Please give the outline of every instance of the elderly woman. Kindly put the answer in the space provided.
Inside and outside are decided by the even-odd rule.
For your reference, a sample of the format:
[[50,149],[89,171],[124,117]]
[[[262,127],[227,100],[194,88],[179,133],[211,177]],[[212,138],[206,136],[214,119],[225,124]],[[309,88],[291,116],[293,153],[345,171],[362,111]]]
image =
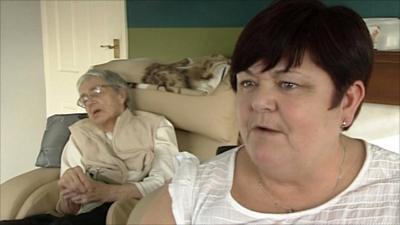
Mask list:
[[[157,191],[140,223],[153,224],[167,223],[186,224],[397,224],[400,220],[400,156],[364,141],[344,136],[342,132],[351,126],[361,106],[370,74],[373,57],[372,43],[368,30],[361,17],[350,9],[341,6],[327,7],[317,0],[283,0],[275,3],[261,12],[244,28],[233,53],[231,85],[236,92],[238,121],[243,145],[222,154],[207,163],[199,165],[196,159],[189,156],[183,159],[171,183]],[[152,212],[163,212],[156,218]]]
[[141,111],[131,111],[128,107],[130,103],[127,84],[119,75],[110,71],[90,70],[76,82],[79,93],[78,105],[86,109],[89,118],[78,121],[70,127],[71,135],[62,154],[61,175],[58,184],[60,191],[60,196],[57,205],[57,211],[65,216],[55,217],[48,214],[35,216],[19,221],[12,221],[16,224],[77,224],[94,225],[105,224],[107,211],[113,201],[131,198],[139,199],[161,186],[173,176],[173,158],[178,152],[177,144],[173,126],[168,120],[161,116]]

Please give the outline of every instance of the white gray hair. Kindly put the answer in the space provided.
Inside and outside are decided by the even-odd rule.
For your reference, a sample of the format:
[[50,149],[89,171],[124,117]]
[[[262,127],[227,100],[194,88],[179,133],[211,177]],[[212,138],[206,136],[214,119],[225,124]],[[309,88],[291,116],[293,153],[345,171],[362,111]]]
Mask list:
[[131,93],[129,89],[128,83],[117,73],[109,70],[91,69],[90,69],[78,79],[78,80],[76,85],[78,92],[82,84],[90,78],[97,77],[103,80],[108,84],[114,86],[114,90],[118,91],[122,91],[126,93],[125,107],[126,107],[132,111],[134,110],[133,97],[132,99]]

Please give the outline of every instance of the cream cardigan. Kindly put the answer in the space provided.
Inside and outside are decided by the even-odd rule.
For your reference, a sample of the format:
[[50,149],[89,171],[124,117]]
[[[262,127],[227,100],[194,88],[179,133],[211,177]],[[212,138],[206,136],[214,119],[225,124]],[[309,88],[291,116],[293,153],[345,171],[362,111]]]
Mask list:
[[113,131],[112,139],[107,138],[106,133],[90,120],[86,119],[81,120],[70,126],[71,135],[71,139],[82,155],[82,162],[86,171],[93,179],[114,184],[122,184],[126,182],[128,170],[137,174],[131,178],[135,181],[141,181],[149,172],[154,156],[153,150],[154,146],[154,137],[162,117],[157,115],[143,112],[136,112],[134,116],[129,110],[125,110],[117,119]]

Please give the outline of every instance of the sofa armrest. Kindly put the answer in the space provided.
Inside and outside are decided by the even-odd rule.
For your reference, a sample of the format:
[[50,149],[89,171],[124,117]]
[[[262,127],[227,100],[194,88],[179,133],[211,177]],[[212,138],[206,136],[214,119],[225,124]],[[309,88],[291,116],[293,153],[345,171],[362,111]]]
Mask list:
[[20,175],[11,179],[0,185],[0,192],[1,196],[0,201],[0,220],[12,219],[16,219],[16,216],[24,216],[19,213],[21,208],[30,197],[32,193],[36,192],[39,188],[53,181],[58,180],[59,176],[59,168],[39,168]]

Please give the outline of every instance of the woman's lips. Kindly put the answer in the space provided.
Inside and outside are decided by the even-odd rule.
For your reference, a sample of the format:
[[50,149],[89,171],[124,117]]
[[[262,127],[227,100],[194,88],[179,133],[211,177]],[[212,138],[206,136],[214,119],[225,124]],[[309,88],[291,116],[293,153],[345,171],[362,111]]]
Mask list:
[[100,111],[101,113],[101,109],[96,109],[92,110],[92,113],[90,114],[95,115],[99,113]]
[[265,126],[255,126],[251,129],[257,132],[268,133],[280,133],[280,131],[276,129]]

